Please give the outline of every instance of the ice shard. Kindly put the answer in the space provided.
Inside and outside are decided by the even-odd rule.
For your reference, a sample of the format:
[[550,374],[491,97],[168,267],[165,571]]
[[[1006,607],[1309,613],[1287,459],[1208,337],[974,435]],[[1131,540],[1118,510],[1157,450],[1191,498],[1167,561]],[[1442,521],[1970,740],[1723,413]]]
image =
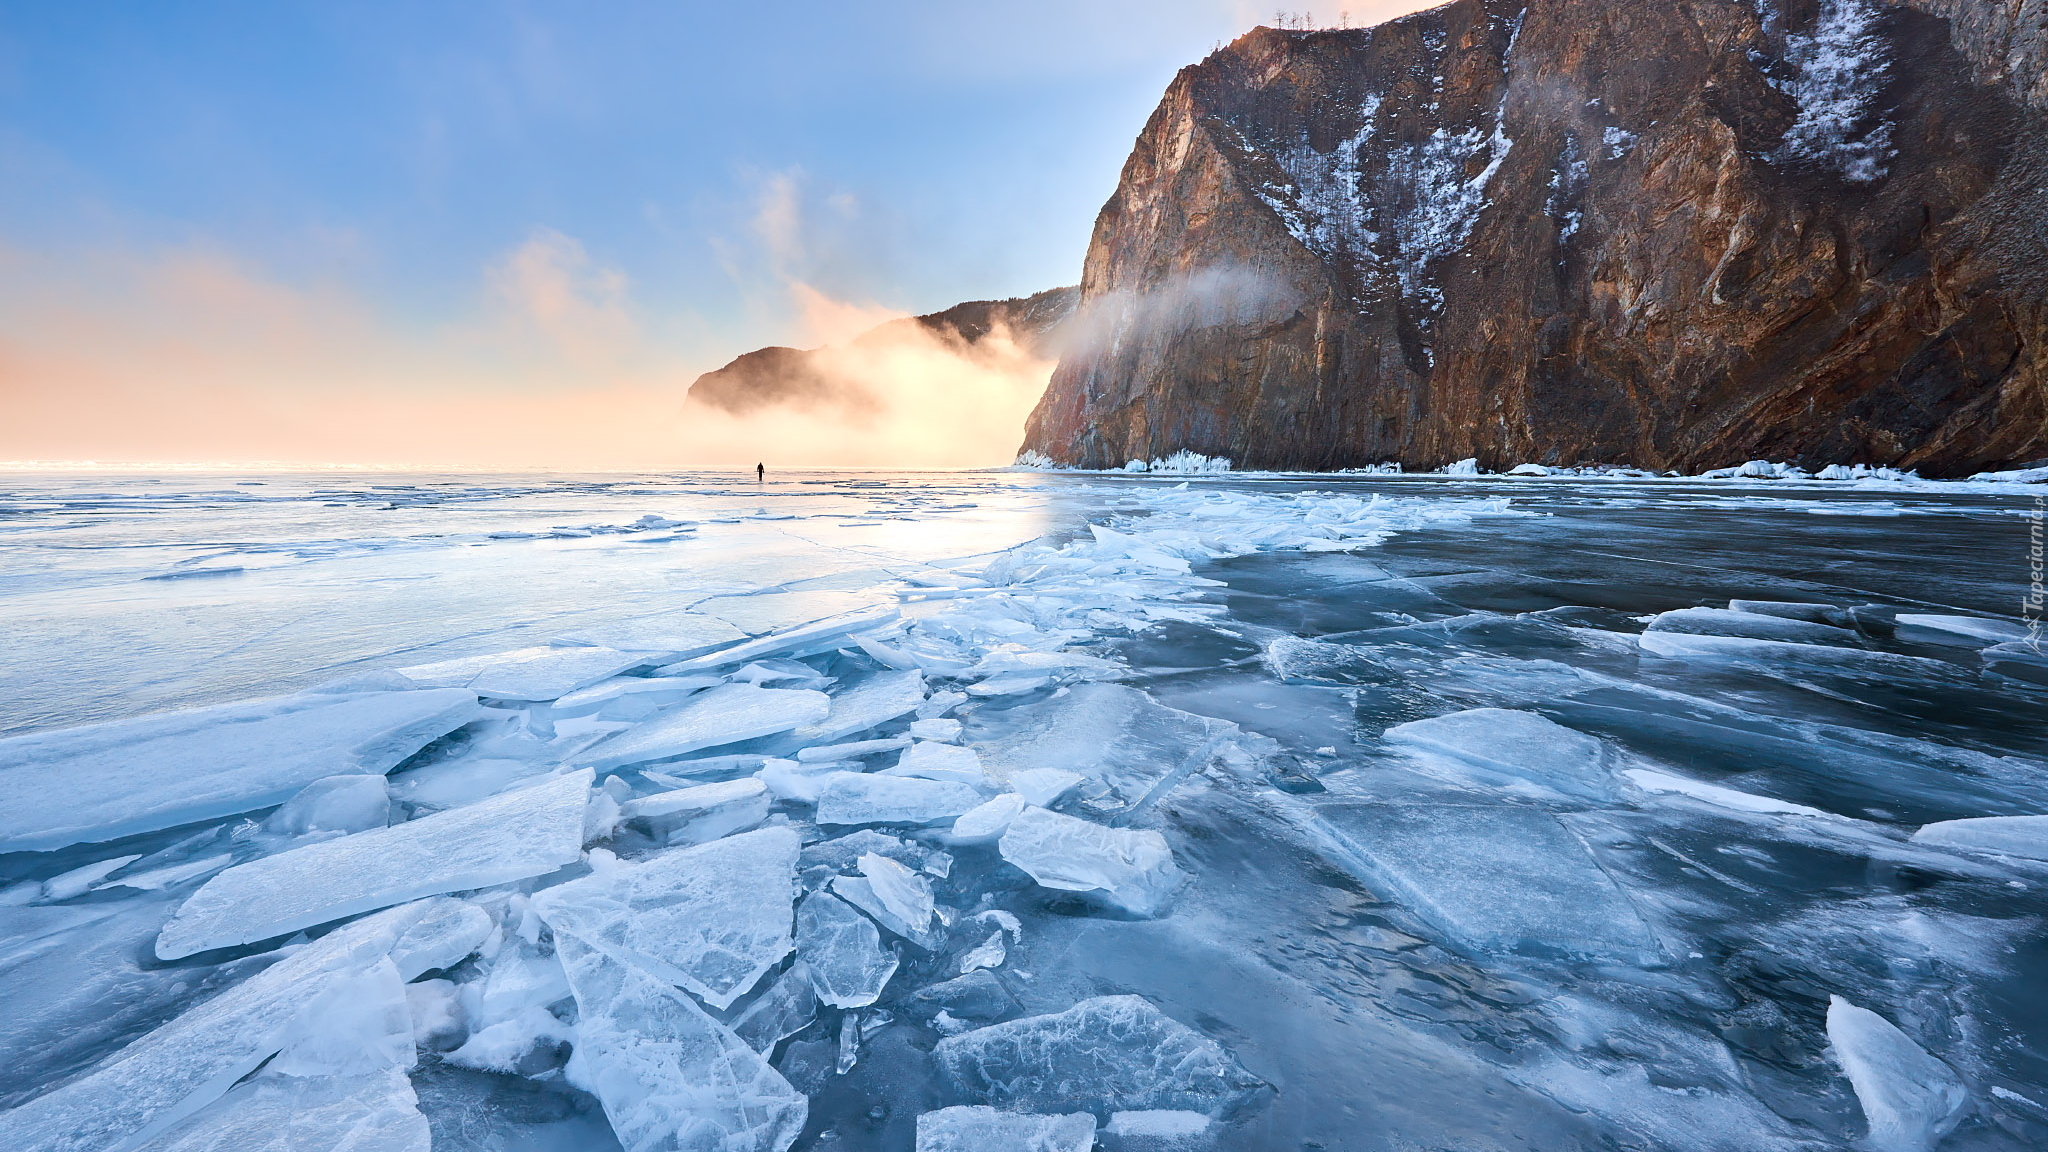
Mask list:
[[2035,816],[1984,817],[1945,821],[1924,825],[1913,834],[1913,841],[1945,847],[1959,848],[2048,861],[2048,815]]
[[1646,625],[1648,631],[1838,645],[1861,645],[1861,639],[1854,630],[1825,623],[1750,612],[1708,608],[1689,608],[1659,614]]
[[529,648],[402,668],[399,673],[424,686],[468,689],[481,697],[513,701],[552,701],[652,661],[647,652],[624,652],[602,647],[566,646]]
[[210,949],[255,942],[420,897],[489,886],[548,873],[580,859],[591,772],[585,768],[479,802],[393,826],[316,843],[238,865],[213,877],[183,904],[159,937],[155,950],[161,959],[174,959]]
[[869,853],[859,857],[861,876],[839,876],[832,881],[834,893],[870,914],[881,925],[893,933],[931,949],[936,942],[930,930],[936,904],[930,883],[924,876],[885,856]]
[[[800,959],[773,981],[767,990],[732,1022],[732,1031],[758,1052],[766,1054],[781,1040],[802,1030],[815,1019],[819,999],[814,989],[813,977],[806,963]],[[800,954],[804,948],[801,906],[799,910],[798,947]]]
[[876,674],[833,697],[828,714],[822,719],[797,730],[795,736],[806,743],[822,743],[841,740],[915,711],[926,700],[922,674],[914,670]]
[[385,773],[431,741],[469,722],[480,713],[473,692],[450,689],[343,694],[309,693],[0,739],[0,851],[43,851],[81,842],[100,841],[281,803],[312,782],[341,773]]
[[1186,877],[1176,865],[1164,837],[1156,831],[1111,828],[1039,808],[1026,808],[1009,822],[998,843],[1002,858],[1026,872],[1043,887],[1089,894],[1111,906],[1137,916],[1156,917],[1168,911],[1172,897]]
[[1900,614],[1895,619],[1896,637],[1903,641],[1981,648],[1997,644],[2021,642],[2031,637],[2027,625],[2014,621],[1990,618],[1935,614]]
[[819,791],[816,818],[820,824],[850,825],[876,823],[930,824],[955,817],[983,803],[983,794],[970,786],[955,782],[843,772],[829,776]]
[[1105,785],[1112,794],[1111,807],[1135,806],[1161,785],[1172,781],[1189,757],[1239,732],[1236,725],[1166,707],[1137,689],[1118,684],[1086,683],[1073,686],[1068,694],[1034,706],[997,713],[977,713],[969,725],[967,742],[977,750],[992,779],[1005,782],[1014,771],[1050,768],[1072,772]]
[[420,1112],[411,1081],[403,1071],[390,1069],[354,1075],[302,1077],[267,1072],[241,1085],[178,1124],[148,1145],[149,1152],[389,1152],[430,1152],[431,1134],[427,1118]]
[[1248,1103],[1266,1086],[1219,1044],[1160,1012],[1143,997],[1124,995],[1086,999],[1063,1011],[996,1024],[940,1040],[932,1053],[944,1077],[962,1094],[1000,1108],[1044,1112],[1174,1109],[1222,1118]]
[[642,822],[671,844],[680,846],[706,842],[758,825],[768,817],[774,798],[761,779],[747,777],[736,780],[695,786],[628,801],[622,807],[622,818]]
[[585,761],[603,769],[676,757],[698,750],[786,732],[826,717],[831,701],[824,693],[805,689],[768,689],[745,684],[727,684],[698,693],[673,709],[611,737],[591,750]]
[[896,764],[882,771],[882,775],[914,777],[937,780],[948,780],[979,788],[987,788],[988,780],[979,758],[972,749],[956,745],[920,740],[900,755]]
[[797,910],[796,947],[818,999],[836,1008],[859,1008],[875,1003],[899,966],[898,955],[882,946],[879,931],[871,921],[832,893],[817,892],[806,897]]
[[950,1107],[918,1115],[915,1152],[1089,1152],[1095,1145],[1096,1117],[1087,1113],[1041,1115],[1001,1111],[979,1105]]
[[1528,781],[1564,794],[1593,799],[1610,799],[1616,791],[1605,746],[1599,739],[1563,726],[1532,712],[1484,707],[1410,722],[1388,728],[1382,736],[1387,742],[1449,757],[1466,767],[1461,774],[1480,782],[1499,786]]
[[689,996],[565,932],[557,942],[580,1011],[576,1045],[567,1070],[569,1081],[597,1095],[625,1152],[784,1152],[800,1134],[808,1111],[808,1100],[738,1036],[708,1016]]
[[799,843],[796,831],[778,826],[736,835],[691,848],[672,850],[640,864],[619,863],[536,895],[532,908],[558,933],[566,933],[698,995],[714,1008],[725,1009],[751,988],[791,950],[793,883]]
[[1827,1015],[1827,1035],[1835,1056],[1850,1081],[1869,1125],[1868,1144],[1879,1152],[1925,1152],[1956,1126],[1969,1093],[1951,1066],[1929,1054],[1884,1017],[1832,995]]
[[1384,896],[1403,905],[1462,947],[1480,951],[1525,951],[1637,963],[1657,956],[1658,944],[1631,901],[1557,817],[1533,807],[1339,802],[1320,805],[1317,814],[1342,848],[1338,860]]

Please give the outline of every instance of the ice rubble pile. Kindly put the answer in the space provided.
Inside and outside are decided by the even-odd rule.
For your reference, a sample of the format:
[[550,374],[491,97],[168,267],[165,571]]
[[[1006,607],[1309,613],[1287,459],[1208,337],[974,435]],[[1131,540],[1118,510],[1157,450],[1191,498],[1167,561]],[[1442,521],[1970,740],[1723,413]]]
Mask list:
[[[1172,710],[1122,683],[1123,665],[1084,647],[1099,634],[1212,615],[1192,563],[1261,549],[1355,549],[1402,529],[1506,512],[1504,503],[1282,498],[1175,490],[1126,507],[1085,537],[1012,549],[976,569],[931,569],[888,604],[806,620],[806,600],[760,607],[784,627],[741,638],[667,621],[675,647],[578,643],[421,665],[291,697],[0,741],[5,847],[32,851],[152,832],[158,840],[7,891],[10,904],[125,893],[158,921],[157,956],[221,962],[218,988],[62,1083],[0,1115],[0,1146],[27,1150],[326,1146],[425,1152],[429,1130],[407,1074],[421,1057],[506,1074],[562,1079],[596,1095],[626,1148],[785,1149],[803,1129],[815,1073],[779,1049],[824,1044],[838,1073],[860,1061],[862,1037],[900,1013],[947,1037],[934,1057],[956,1100],[919,1121],[921,1147],[1087,1147],[1099,1121],[1140,1137],[1200,1128],[1249,1104],[1264,1088],[1220,1046],[1137,997],[1104,997],[1024,1019],[1006,967],[1022,926],[991,901],[1033,888],[1123,918],[1168,916],[1185,877],[1150,810],[1190,775],[1253,763],[1269,748],[1233,725]],[[275,960],[241,979],[249,955]],[[222,821],[278,804],[266,818]]]

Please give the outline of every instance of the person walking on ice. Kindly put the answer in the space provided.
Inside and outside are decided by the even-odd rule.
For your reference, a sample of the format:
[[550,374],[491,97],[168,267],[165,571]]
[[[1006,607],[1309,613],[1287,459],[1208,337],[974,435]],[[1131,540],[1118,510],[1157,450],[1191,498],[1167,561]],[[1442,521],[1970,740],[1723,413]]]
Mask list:
[[756,467],[757,477],[757,482],[763,482],[765,479],[765,465],[761,463],[757,463]]

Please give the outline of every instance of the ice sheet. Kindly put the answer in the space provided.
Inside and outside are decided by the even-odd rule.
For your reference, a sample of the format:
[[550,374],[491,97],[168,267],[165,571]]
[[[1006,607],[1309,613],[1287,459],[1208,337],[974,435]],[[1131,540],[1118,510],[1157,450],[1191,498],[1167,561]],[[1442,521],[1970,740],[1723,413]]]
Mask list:
[[830,743],[865,731],[914,711],[926,700],[922,674],[915,671],[881,672],[833,696],[828,715],[795,731],[794,737],[808,744]]
[[0,740],[0,851],[48,850],[79,842],[105,840],[281,803],[315,780],[343,773],[385,773],[434,739],[467,723],[479,714],[474,694],[460,689],[287,696]]
[[1629,769],[1620,774],[1643,790],[1655,793],[1681,794],[1732,810],[1755,813],[1826,817],[1830,814],[1814,808],[1744,792],[1648,769]]
[[1317,814],[1343,847],[1339,859],[1383,895],[1405,906],[1460,946],[1480,951],[1519,950],[1638,963],[1656,956],[1659,946],[1631,901],[1557,817],[1532,807],[1334,802],[1320,805]]
[[601,625],[575,630],[560,638],[566,643],[593,645],[624,651],[656,654],[670,661],[698,656],[746,639],[746,634],[726,621],[690,610],[679,610],[630,619],[616,624]]
[[820,824],[843,825],[890,823],[925,825],[956,817],[983,802],[983,794],[972,787],[955,782],[841,772],[829,776],[820,789],[816,817]]
[[557,938],[580,1014],[576,1046],[566,1071],[571,1082],[599,1097],[625,1152],[784,1152],[800,1133],[808,1111],[807,1100],[743,1040],[704,1013],[688,996],[566,933]]
[[1526,781],[1569,795],[1593,799],[1611,798],[1615,791],[1607,750],[1599,739],[1563,726],[1533,713],[1509,709],[1481,708],[1405,723],[1386,729],[1383,740],[1448,756],[1478,770],[1469,774],[1482,782],[1498,785]]
[[920,1114],[916,1128],[916,1152],[1087,1152],[1095,1146],[1095,1117],[1087,1113],[1040,1115],[1001,1111],[985,1106],[957,1106]]
[[1043,1112],[1169,1109],[1196,1111],[1215,1118],[1228,1115],[1252,1100],[1265,1086],[1219,1044],[1164,1014],[1143,997],[1124,995],[1086,999],[1063,1011],[993,1025],[939,1041],[932,1052],[940,1070],[958,1092],[998,1107]]
[[791,951],[792,886],[799,847],[798,834],[785,826],[739,834],[692,848],[671,850],[640,864],[616,863],[584,878],[540,892],[532,907],[558,933],[571,933],[589,944],[694,993],[717,1010],[727,1008]]
[[2048,860],[2048,815],[2038,816],[1986,817],[1945,821],[1924,825],[1914,833],[1913,840],[1920,843],[2043,860]]
[[2030,633],[2025,625],[2009,620],[1955,615],[1903,613],[1895,617],[1896,635],[1899,640],[1983,648],[1994,644],[2020,642],[2027,639]]
[[927,779],[953,781],[980,789],[987,789],[989,782],[979,758],[971,748],[920,739],[902,754],[894,765],[881,771],[883,775],[916,777]]
[[744,684],[730,684],[702,691],[675,708],[609,738],[586,754],[586,761],[602,769],[677,757],[694,751],[785,732],[825,718],[831,702],[824,693],[803,689],[767,689]]
[[1172,852],[1160,832],[1112,828],[1039,808],[1028,807],[1012,819],[998,842],[1002,858],[1021,869],[1045,887],[1088,894],[1115,908],[1143,918],[1164,915],[1186,875],[1174,864]]
[[579,859],[592,772],[586,768],[456,809],[393,826],[304,846],[235,866],[213,877],[187,900],[157,939],[156,954],[172,960],[210,949],[264,940],[348,916],[421,897],[503,883],[552,872]]
[[536,647],[402,668],[398,672],[415,682],[428,687],[465,688],[484,698],[518,701],[552,701],[626,671],[653,662],[649,652],[623,652],[603,647],[568,646],[564,647]]
[[1706,608],[1689,608],[1659,614],[1648,623],[1646,630],[1712,636],[1722,636],[1804,643],[1857,645],[1862,642],[1854,630],[1825,623],[1752,612]]
[[1951,1067],[1928,1053],[1883,1016],[1857,1006],[1838,995],[1830,997],[1826,1031],[1834,1055],[1852,1085],[1868,1124],[1868,1143],[1879,1152],[1926,1152],[1955,1127],[1970,1095]]
[[664,677],[621,676],[568,694],[547,705],[550,718],[561,719],[598,714],[625,706],[652,707],[676,703],[699,691],[723,683],[719,677],[705,675],[694,676]]
[[428,1120],[420,1112],[411,1081],[401,1070],[388,1070],[343,1076],[299,1077],[267,1072],[236,1088],[148,1144],[152,1152],[430,1152],[431,1136]]
[[796,946],[818,999],[837,1008],[861,1008],[876,1002],[900,964],[896,953],[883,947],[876,925],[844,901],[827,892],[816,892],[804,898],[797,911]]

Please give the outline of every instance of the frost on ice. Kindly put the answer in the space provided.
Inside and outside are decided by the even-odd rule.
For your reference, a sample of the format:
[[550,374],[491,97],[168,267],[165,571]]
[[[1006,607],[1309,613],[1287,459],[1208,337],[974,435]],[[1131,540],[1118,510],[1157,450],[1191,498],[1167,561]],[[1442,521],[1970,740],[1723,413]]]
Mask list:
[[957,1106],[920,1114],[916,1126],[916,1152],[1089,1152],[1094,1147],[1096,1123],[1092,1113],[1041,1115],[1001,1111],[985,1106]]
[[1633,963],[1657,956],[1658,945],[1630,900],[1557,817],[1529,807],[1335,802],[1319,806],[1318,815],[1344,848],[1339,859],[1360,869],[1360,879],[1407,907],[1463,947],[1480,951],[1527,950],[1550,955],[1576,955]]
[[769,689],[746,684],[728,684],[699,693],[674,709],[624,731],[594,747],[587,760],[596,767],[608,768],[678,757],[694,751],[786,732],[824,719],[830,711],[830,699],[824,693],[806,689]]
[[1879,1152],[1925,1152],[1955,1127],[1969,1094],[1951,1067],[1931,1055],[1882,1016],[1833,995],[1827,1014],[1827,1036],[1836,1058],[1849,1079],[1869,1125],[1868,1143]]
[[1000,1023],[941,1040],[932,1053],[946,1079],[964,1095],[1002,1108],[1046,1112],[1176,1109],[1222,1118],[1248,1103],[1266,1086],[1220,1045],[1167,1016],[1142,997],[1125,995],[1085,999],[1062,1012]]
[[238,865],[215,876],[189,898],[159,936],[155,951],[161,959],[174,959],[211,949],[256,942],[366,911],[430,895],[488,886],[545,874],[579,859],[591,773],[587,768],[459,808],[393,826],[307,845]]
[[1173,895],[1187,877],[1174,863],[1172,853],[1163,836],[1155,831],[1111,828],[1040,808],[1027,808],[1009,823],[998,844],[1002,857],[1031,876],[1044,887],[1087,894],[1112,907],[1140,917],[1157,917],[1168,911]]
[[883,947],[876,925],[840,898],[824,891],[808,895],[797,908],[795,943],[818,999],[836,1008],[859,1008],[875,1003],[899,965],[897,954]]
[[783,1152],[798,1137],[808,1112],[808,1101],[749,1045],[705,1013],[688,996],[564,932],[557,943],[578,1007],[577,1041],[567,1069],[568,1080],[598,1097],[625,1152]]
[[797,834],[788,828],[766,828],[690,848],[669,851],[640,864],[618,863],[536,895],[533,908],[558,933],[567,933],[698,995],[714,1008],[727,1008],[791,950],[791,893],[799,846]]
[[278,804],[320,778],[347,773],[385,773],[432,741],[478,716],[475,694],[459,689],[338,694],[309,693],[0,739],[0,850],[48,850],[79,842],[100,841]]

